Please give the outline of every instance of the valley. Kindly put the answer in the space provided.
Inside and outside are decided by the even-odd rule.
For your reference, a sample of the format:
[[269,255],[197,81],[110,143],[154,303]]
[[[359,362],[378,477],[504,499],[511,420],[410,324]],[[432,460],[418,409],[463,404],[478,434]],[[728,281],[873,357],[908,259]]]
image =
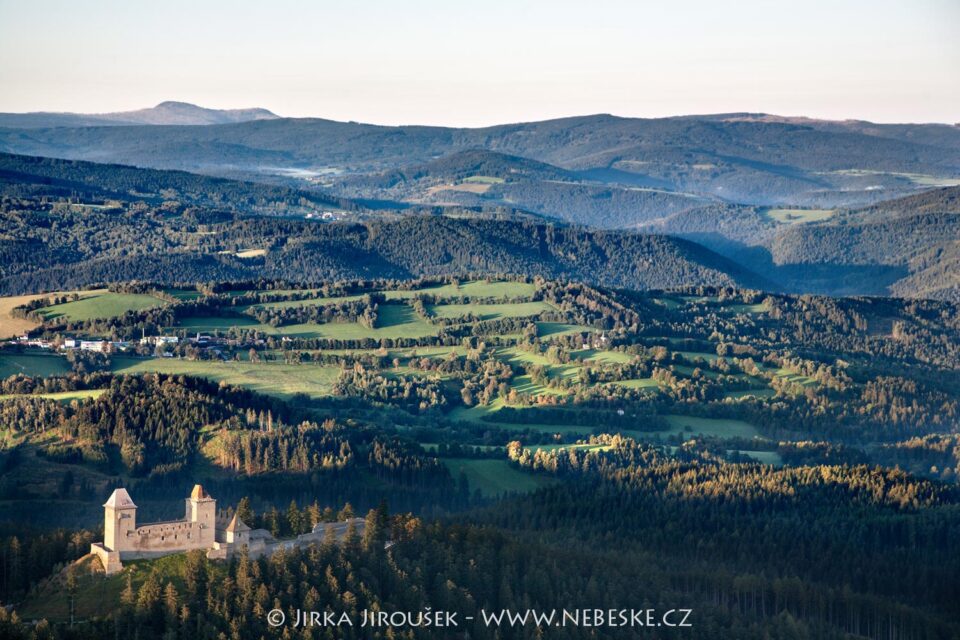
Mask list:
[[[257,110],[199,110],[173,105],[86,121],[49,114],[0,121],[2,148],[76,159],[0,154],[0,521],[0,636],[52,628],[56,638],[133,637],[141,630],[177,629],[180,637],[237,637],[237,621],[266,638],[276,634],[258,615],[272,593],[286,607],[315,602],[471,607],[585,597],[693,606],[714,637],[956,637],[958,629],[957,539],[960,466],[960,283],[956,276],[960,204],[953,130],[710,116],[642,121],[599,116],[472,130],[392,127],[277,118]],[[200,484],[222,501],[218,527],[233,518],[285,548],[265,558],[235,553],[225,561],[194,552],[124,562],[119,574],[106,577],[89,544],[105,538],[102,503],[118,486],[131,490],[146,521],[180,518],[171,508]],[[345,529],[359,513],[364,529],[315,545],[298,540],[329,525]],[[493,638],[489,629],[473,627],[470,637]]]

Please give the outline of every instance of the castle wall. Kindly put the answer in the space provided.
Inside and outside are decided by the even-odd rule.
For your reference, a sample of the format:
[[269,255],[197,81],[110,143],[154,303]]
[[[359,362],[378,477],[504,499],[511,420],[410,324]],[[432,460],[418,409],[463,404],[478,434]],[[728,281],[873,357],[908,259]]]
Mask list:
[[122,568],[121,560],[119,552],[106,549],[101,543],[95,543],[91,545],[91,554],[96,555],[100,560],[106,575],[112,575],[119,572]]
[[207,538],[211,538],[214,531],[210,530],[208,535],[203,535],[207,532],[199,522],[174,521],[173,522],[155,523],[141,526],[127,536],[127,542],[120,547],[121,558],[130,558],[149,557],[156,552],[162,555],[176,552],[207,548],[211,545]]

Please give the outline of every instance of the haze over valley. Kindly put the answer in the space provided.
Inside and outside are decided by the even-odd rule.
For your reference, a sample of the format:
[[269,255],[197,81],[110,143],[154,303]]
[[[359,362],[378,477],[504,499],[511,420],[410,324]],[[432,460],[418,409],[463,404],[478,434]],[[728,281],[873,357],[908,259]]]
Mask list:
[[[904,295],[957,299],[957,279],[940,277],[944,265],[957,261],[958,219],[957,190],[960,183],[960,128],[943,124],[895,125],[744,114],[641,119],[599,115],[471,129],[417,126],[389,127],[306,118],[281,118],[265,109],[210,110],[183,103],[165,102],[152,109],[110,114],[0,114],[0,150],[15,154],[187,172],[255,184],[268,200],[285,190],[285,205],[265,207],[271,215],[359,222],[414,216],[482,217],[683,238],[715,252],[778,290],[835,294]],[[124,198],[143,194],[162,199],[157,183],[164,174],[103,166],[84,180],[111,193],[111,171],[154,188],[119,187]],[[85,165],[34,163],[11,154],[3,158],[4,170],[53,179],[68,179]],[[607,277],[601,269],[593,280],[619,286],[644,285],[643,278]],[[909,239],[890,246],[885,239],[901,231]],[[278,253],[284,249],[273,240],[260,239]],[[240,213],[264,214],[264,207],[252,207]],[[291,197],[313,204],[294,207]]]

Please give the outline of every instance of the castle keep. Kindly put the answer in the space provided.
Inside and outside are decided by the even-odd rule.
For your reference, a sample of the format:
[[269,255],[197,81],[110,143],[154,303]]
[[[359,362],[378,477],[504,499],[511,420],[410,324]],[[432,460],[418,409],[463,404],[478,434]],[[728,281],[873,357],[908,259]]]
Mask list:
[[104,542],[91,544],[91,553],[99,557],[107,574],[113,574],[121,570],[123,560],[151,558],[198,549],[207,550],[207,557],[214,559],[226,558],[246,545],[251,552],[262,551],[266,541],[260,536],[251,536],[251,529],[235,514],[230,520],[218,520],[215,500],[198,483],[185,502],[185,517],[180,520],[147,524],[137,526],[136,518],[137,506],[124,488],[116,489],[104,505]]

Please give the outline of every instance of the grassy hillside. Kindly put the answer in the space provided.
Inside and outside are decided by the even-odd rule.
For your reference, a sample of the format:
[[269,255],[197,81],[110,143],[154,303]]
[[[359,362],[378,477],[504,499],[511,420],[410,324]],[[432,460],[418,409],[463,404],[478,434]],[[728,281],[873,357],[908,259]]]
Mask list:
[[98,293],[90,292],[79,300],[64,303],[45,307],[39,312],[45,320],[63,319],[73,321],[80,321],[107,318],[118,316],[128,311],[134,311],[148,309],[163,306],[166,302],[150,295],[106,292]]

